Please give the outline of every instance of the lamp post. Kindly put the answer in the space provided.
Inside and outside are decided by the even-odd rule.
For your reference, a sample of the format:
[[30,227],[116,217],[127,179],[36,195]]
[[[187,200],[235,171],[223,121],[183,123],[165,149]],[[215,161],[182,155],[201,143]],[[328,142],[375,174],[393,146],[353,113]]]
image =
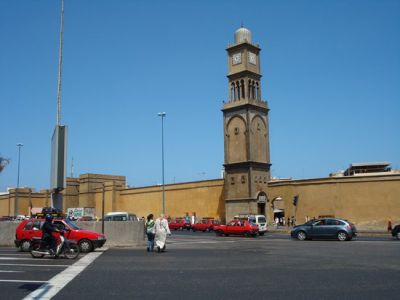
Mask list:
[[20,164],[21,148],[23,145],[22,143],[18,143],[16,146],[18,147],[18,162],[17,179],[16,197],[15,200],[15,215],[16,217],[19,213],[19,205],[18,192],[19,188],[20,172]]
[[161,112],[157,115],[161,117],[161,132],[162,150],[162,214],[165,214],[165,192],[164,173],[164,128],[163,121],[166,114],[165,112]]

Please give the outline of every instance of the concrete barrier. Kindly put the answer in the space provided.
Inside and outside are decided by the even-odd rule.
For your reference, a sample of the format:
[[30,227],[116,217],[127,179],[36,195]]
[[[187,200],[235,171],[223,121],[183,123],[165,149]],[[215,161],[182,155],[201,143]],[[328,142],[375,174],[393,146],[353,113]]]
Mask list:
[[4,221],[0,222],[0,246],[14,246],[15,235],[16,229],[20,223],[19,221]]
[[[145,244],[144,221],[108,221],[104,223],[104,233],[107,239],[106,246],[144,246]],[[76,224],[83,229],[95,231],[101,233],[102,231],[102,222],[77,222]]]
[[[145,245],[144,225],[143,221],[128,221],[124,222],[108,221],[104,223],[104,233],[107,240],[105,246],[118,246],[141,247]],[[16,229],[20,222],[0,222],[0,246],[14,246],[15,235]],[[77,225],[82,229],[95,231],[101,233],[102,229],[102,222],[78,222]]]

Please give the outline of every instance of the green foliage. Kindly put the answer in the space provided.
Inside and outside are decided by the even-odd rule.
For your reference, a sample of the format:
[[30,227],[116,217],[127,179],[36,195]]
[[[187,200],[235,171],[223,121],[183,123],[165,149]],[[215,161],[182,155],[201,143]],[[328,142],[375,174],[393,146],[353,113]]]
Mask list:
[[10,159],[5,158],[1,156],[0,157],[0,174],[6,166],[10,163]]

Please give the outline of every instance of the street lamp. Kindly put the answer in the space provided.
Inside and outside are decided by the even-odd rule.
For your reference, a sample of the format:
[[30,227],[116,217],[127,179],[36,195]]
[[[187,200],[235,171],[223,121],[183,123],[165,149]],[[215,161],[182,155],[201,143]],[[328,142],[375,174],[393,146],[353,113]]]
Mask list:
[[165,112],[161,112],[157,115],[161,117],[161,132],[162,150],[162,214],[166,215],[165,214],[165,192],[164,173],[164,124],[163,126],[164,121],[163,121],[166,114]]
[[19,208],[18,193],[19,188],[20,172],[20,160],[21,148],[23,145],[22,143],[18,143],[16,146],[18,147],[18,163],[17,180],[16,196],[15,201],[15,215],[16,217],[19,213],[18,206]]

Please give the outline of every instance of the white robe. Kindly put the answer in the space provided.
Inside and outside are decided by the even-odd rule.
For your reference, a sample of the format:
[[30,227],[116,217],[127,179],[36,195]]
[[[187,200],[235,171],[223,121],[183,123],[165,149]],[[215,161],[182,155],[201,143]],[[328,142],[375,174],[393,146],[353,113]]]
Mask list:
[[162,219],[158,218],[155,222],[155,245],[160,248],[164,248],[166,242],[167,234],[171,234],[168,224],[168,222],[166,219]]

